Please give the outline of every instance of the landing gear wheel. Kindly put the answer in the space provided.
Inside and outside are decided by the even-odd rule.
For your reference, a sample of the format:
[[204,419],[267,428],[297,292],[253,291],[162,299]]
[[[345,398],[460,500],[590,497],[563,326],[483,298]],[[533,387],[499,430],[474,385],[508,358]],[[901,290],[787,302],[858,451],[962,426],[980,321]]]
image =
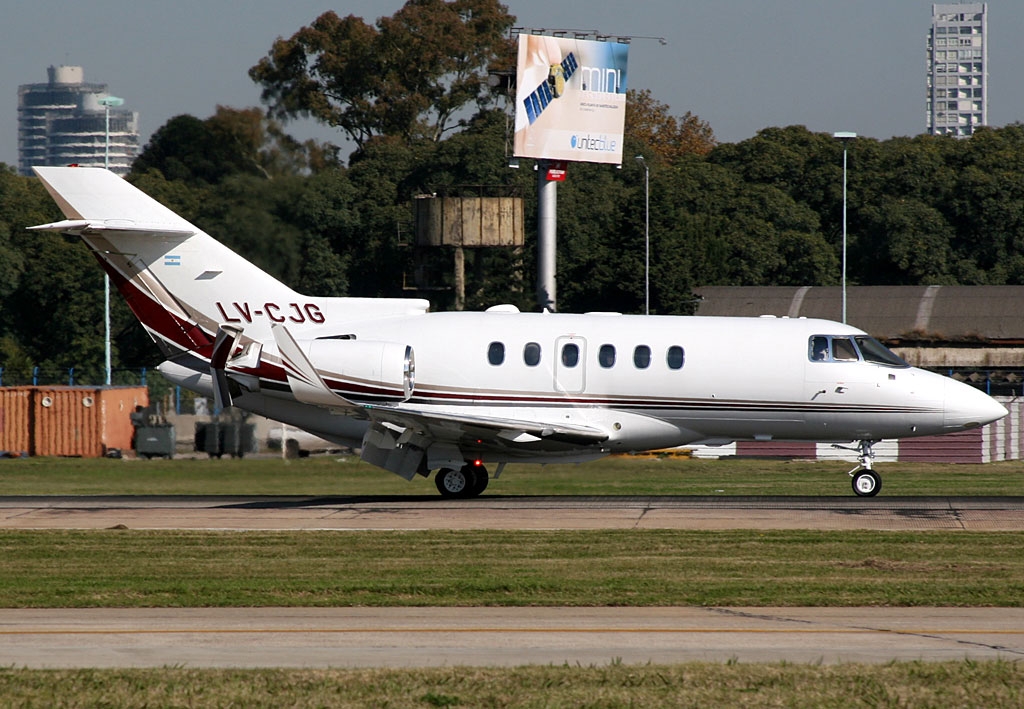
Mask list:
[[862,470],[853,475],[852,486],[856,495],[863,497],[872,497],[878,494],[882,484],[880,476],[872,470]]
[[446,468],[439,469],[435,475],[435,485],[444,498],[466,498],[478,496],[486,489],[489,481],[487,470],[482,465],[468,463],[458,470]]
[[442,497],[449,498],[467,497],[467,492],[471,487],[472,480],[467,477],[463,470],[456,470],[448,468],[440,468],[435,475],[435,484]]
[[472,482],[468,496],[475,497],[483,493],[488,486],[489,478],[488,472],[484,466],[472,463],[469,463],[463,467],[462,471]]

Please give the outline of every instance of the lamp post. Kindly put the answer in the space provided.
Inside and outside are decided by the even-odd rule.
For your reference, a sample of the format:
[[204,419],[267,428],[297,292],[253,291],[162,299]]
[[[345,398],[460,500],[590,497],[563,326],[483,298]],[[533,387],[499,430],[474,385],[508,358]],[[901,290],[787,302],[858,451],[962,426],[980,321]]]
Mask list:
[[[104,275],[104,289],[105,335],[104,339],[105,349],[105,385],[110,386],[112,382],[111,371],[111,333],[110,310],[110,282],[109,275],[105,270]],[[104,106],[105,114],[105,144],[104,167],[109,170],[110,136],[110,107],[123,105],[124,100],[114,96],[106,96],[99,99],[99,103]]]
[[842,323],[847,323],[847,291],[846,287],[847,275],[847,155],[849,142],[857,138],[857,133],[842,131],[833,133],[834,138],[840,140],[843,146],[843,196],[842,219],[842,279],[841,283],[842,297]]
[[650,249],[649,226],[649,167],[645,160],[643,155],[637,155],[635,159],[641,163],[645,172],[645,311],[645,315],[649,315],[649,261]]

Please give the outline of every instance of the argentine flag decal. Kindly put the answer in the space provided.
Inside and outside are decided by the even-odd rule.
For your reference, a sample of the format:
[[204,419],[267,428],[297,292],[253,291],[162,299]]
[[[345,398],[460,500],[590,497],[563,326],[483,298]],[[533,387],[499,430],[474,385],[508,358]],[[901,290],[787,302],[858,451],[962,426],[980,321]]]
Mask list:
[[164,258],[164,262],[163,262],[165,266],[181,266],[181,256],[174,254],[167,254]]

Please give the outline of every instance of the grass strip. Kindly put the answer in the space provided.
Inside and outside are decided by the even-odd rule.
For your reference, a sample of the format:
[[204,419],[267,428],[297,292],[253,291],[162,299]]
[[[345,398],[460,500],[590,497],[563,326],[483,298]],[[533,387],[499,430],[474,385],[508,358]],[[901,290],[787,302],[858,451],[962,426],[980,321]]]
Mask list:
[[659,606],[663,605],[734,606],[1020,606],[1024,601],[1024,533],[902,532],[612,530],[608,531],[242,532],[102,530],[0,531],[0,607],[389,606],[573,606]]
[[174,668],[143,670],[79,670],[71,671],[0,669],[0,707],[44,706],[163,707],[225,706],[264,707],[488,707],[517,708],[550,707],[778,707],[810,708],[903,707],[936,708],[959,707],[1016,708],[1024,704],[1024,669],[1017,663],[1001,661],[897,662],[881,665],[846,664],[821,666],[784,664],[697,663],[661,666],[534,666],[511,668],[446,668],[411,670],[201,670]]
[[[409,495],[438,496],[432,481],[418,477],[410,482],[349,456],[320,456],[286,461],[279,458],[142,460],[52,458],[0,459],[0,495],[181,495]],[[486,495],[803,495],[851,496],[850,478],[846,474],[853,464],[838,461],[772,460],[705,460],[622,456],[579,465],[508,465],[500,478],[491,481]],[[916,463],[878,464],[884,481],[883,496],[1015,496],[1024,494],[1024,468],[1016,461],[979,465]]]

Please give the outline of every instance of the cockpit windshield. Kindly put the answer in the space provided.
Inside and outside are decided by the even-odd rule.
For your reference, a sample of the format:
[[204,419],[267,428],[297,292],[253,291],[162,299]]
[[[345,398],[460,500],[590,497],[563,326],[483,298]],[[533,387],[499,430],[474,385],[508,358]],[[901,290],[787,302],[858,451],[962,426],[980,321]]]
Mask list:
[[816,362],[848,362],[863,361],[886,366],[905,368],[911,366],[874,338],[867,336],[839,336],[815,335],[809,339],[809,358]]
[[909,364],[874,338],[866,336],[857,336],[855,339],[858,346],[865,361],[871,362],[888,366],[905,368],[910,366]]

